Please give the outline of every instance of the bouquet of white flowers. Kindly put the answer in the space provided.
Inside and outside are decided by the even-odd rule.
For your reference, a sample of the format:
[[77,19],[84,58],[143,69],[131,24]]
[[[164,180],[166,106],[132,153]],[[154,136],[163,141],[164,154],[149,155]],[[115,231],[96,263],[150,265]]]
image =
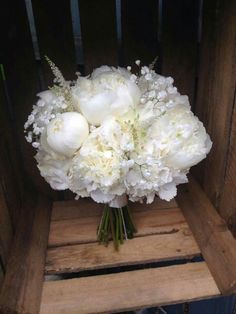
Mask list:
[[175,197],[178,184],[187,182],[187,174],[190,168],[205,158],[212,145],[211,141],[203,125],[191,111],[187,96],[180,95],[177,88],[173,86],[173,78],[159,75],[153,70],[153,66],[140,66],[140,61],[136,61],[139,70],[137,74],[132,74],[131,67],[126,68],[103,66],[94,70],[91,75],[84,77],[79,75],[75,82],[66,81],[57,67],[48,59],[49,64],[55,76],[55,83],[53,87],[38,94],[39,99],[25,124],[25,129],[29,128],[26,138],[37,150],[36,158],[40,172],[53,189],[60,190],[69,189],[76,194],[76,198],[83,197],[90,197],[96,202],[105,204],[103,215],[98,230],[98,238],[100,242],[107,243],[111,235],[117,248],[124,239],[131,238],[136,231],[127,204],[127,200],[151,203],[156,195],[163,199],[168,201]]

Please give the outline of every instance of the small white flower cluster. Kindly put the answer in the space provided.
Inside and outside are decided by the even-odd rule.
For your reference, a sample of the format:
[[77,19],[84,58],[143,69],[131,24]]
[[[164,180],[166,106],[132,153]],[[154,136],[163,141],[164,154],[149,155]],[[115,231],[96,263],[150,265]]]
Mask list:
[[34,147],[38,149],[36,157],[41,174],[54,189],[71,189],[79,197],[91,197],[97,202],[119,204],[116,200],[123,195],[127,195],[131,201],[143,201],[152,202],[156,195],[165,200],[171,200],[177,193],[176,185],[187,182],[187,174],[190,168],[205,158],[212,145],[203,125],[191,111],[187,95],[182,97],[173,83],[173,78],[159,75],[153,71],[152,67],[141,66],[138,59],[135,64],[140,68],[140,74],[131,74],[131,67],[123,68],[117,68],[105,66],[95,69],[89,77],[78,77],[77,81],[69,86],[57,68],[52,64],[54,72],[60,85],[49,91],[45,91],[39,94],[40,99],[34,107],[25,125],[25,129],[31,127],[26,138]]
[[52,90],[48,90],[38,93],[37,95],[39,98],[36,105],[33,106],[33,109],[26,122],[24,126],[25,130],[32,126],[32,130],[28,132],[26,138],[27,142],[32,143],[32,147],[39,148],[40,144],[40,137],[44,130],[51,120],[55,118],[58,114],[67,108],[67,105],[63,96],[57,96]]

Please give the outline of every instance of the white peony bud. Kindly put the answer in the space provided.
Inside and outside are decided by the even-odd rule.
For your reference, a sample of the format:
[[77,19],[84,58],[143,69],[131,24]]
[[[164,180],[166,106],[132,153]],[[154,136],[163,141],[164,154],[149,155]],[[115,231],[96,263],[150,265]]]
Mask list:
[[58,115],[57,117],[50,121],[51,122],[47,125],[46,134],[46,140],[49,147],[56,153],[67,157],[71,157],[81,146],[84,141],[87,137],[89,133],[88,123],[84,117],[80,114],[76,112],[67,112]]

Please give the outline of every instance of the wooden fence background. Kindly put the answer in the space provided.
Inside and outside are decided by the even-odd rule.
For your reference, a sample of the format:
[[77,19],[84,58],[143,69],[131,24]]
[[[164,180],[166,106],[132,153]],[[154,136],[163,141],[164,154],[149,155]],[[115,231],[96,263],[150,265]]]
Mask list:
[[216,207],[229,224],[232,231],[236,234],[236,144],[236,117],[235,94],[236,72],[236,2],[232,0],[174,0],[64,0],[27,0],[9,1],[1,3],[0,18],[3,48],[0,52],[1,74],[0,86],[1,114],[0,149],[1,153],[0,219],[1,223],[0,236],[0,247],[1,265],[3,269],[7,260],[7,256],[19,215],[24,213],[22,206],[25,195],[29,195],[29,186],[35,186],[38,190],[55,199],[73,198],[71,192],[59,193],[51,190],[40,176],[33,157],[35,153],[24,138],[23,125],[36,99],[36,93],[52,84],[52,76],[48,67],[44,60],[44,55],[48,56],[59,66],[66,78],[73,80],[75,71],[79,70],[88,75],[93,68],[103,64],[128,66],[138,59],[147,65],[158,55],[156,70],[166,76],[170,75],[175,78],[175,82],[181,93],[188,94],[194,111],[204,123],[214,143],[213,148],[207,160],[195,168],[193,172]]

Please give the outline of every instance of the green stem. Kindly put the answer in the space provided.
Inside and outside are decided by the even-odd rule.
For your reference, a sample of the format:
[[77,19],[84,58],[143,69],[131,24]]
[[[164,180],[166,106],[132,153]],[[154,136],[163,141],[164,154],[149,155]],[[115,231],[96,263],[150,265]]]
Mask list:
[[115,224],[116,234],[115,238],[116,236],[116,241],[117,249],[119,248],[120,240],[119,242],[120,237],[119,230],[120,232],[119,222],[119,218],[117,213],[117,209],[115,208],[114,207],[115,219]]
[[114,221],[114,217],[112,209],[110,209],[110,218],[111,232],[114,246],[115,250],[118,250],[118,248],[115,235]]
[[119,224],[120,228],[120,243],[123,244],[124,235],[123,230],[122,214],[122,209],[120,208],[117,209],[118,211]]
[[111,235],[114,244],[115,250],[118,250],[121,243],[122,245],[125,239],[129,239],[133,238],[133,234],[136,232],[136,228],[133,222],[132,216],[130,211],[128,207],[126,206],[122,208],[111,208],[107,205],[106,205],[103,212],[102,216],[101,221],[98,228],[97,233],[99,243],[102,243],[107,246]]

